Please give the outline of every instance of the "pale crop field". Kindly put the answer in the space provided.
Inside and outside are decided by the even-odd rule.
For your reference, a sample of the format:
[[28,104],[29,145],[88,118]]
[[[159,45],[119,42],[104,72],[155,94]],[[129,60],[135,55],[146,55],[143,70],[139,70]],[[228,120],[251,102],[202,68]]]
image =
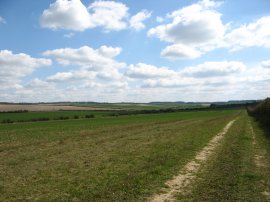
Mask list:
[[27,111],[49,111],[49,112],[54,111],[64,110],[67,111],[74,111],[97,110],[101,111],[108,110],[112,110],[114,109],[98,107],[81,106],[77,106],[59,105],[39,104],[0,104],[0,112],[22,111],[26,110]]

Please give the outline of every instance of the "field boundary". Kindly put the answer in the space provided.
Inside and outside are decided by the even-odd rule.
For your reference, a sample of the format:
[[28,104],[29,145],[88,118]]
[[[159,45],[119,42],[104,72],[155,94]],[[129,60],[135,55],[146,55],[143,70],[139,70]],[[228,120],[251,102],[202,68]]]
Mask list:
[[227,124],[223,129],[221,132],[220,132],[210,140],[208,144],[196,155],[194,159],[189,162],[180,170],[179,174],[166,182],[165,184],[167,188],[161,189],[162,193],[154,195],[148,200],[152,202],[174,201],[175,201],[174,196],[178,193],[183,193],[187,192],[187,189],[189,185],[193,182],[196,177],[196,175],[202,167],[205,162],[207,161],[219,144],[220,142],[236,120],[236,118],[228,123]]
[[[255,164],[258,169],[264,168],[266,167],[265,160],[265,156],[267,153],[267,151],[259,147],[258,142],[257,144],[255,132],[253,127],[251,121],[249,121],[249,124],[252,135],[253,142],[253,146],[255,150],[254,159]],[[260,193],[265,197],[266,200],[270,200],[270,192],[269,192],[266,190]],[[261,180],[261,183],[265,182],[263,181],[265,180]]]

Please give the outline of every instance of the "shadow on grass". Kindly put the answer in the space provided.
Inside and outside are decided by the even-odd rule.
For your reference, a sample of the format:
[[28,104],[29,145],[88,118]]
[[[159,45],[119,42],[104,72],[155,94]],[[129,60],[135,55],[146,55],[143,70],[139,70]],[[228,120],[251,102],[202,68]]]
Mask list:
[[251,116],[255,121],[259,127],[263,130],[264,134],[268,141],[269,140],[270,142],[270,118],[266,117],[268,118],[260,118],[252,116]]

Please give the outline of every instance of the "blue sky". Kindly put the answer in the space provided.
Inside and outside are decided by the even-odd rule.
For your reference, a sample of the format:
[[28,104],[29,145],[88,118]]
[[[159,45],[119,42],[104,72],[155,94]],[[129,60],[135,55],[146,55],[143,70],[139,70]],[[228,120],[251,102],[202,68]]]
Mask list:
[[261,99],[269,96],[270,72],[270,58],[269,54],[270,42],[270,2],[266,0],[253,1],[235,0],[216,1],[206,0],[197,1],[177,0],[164,1],[160,0],[132,1],[48,0],[39,1],[30,0],[0,0],[0,83],[2,87],[0,91],[0,101],[21,102],[64,101],[137,102],[162,101],[214,101],[244,99]]

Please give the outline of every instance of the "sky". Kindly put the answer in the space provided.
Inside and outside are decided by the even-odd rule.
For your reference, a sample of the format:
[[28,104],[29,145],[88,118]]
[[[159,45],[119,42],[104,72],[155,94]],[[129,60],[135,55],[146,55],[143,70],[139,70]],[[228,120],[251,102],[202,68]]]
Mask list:
[[217,101],[263,99],[270,96],[270,0],[249,1],[243,0],[168,0],[121,0],[115,1],[95,0],[0,0],[0,102],[49,102],[72,101],[122,102],[181,101]]

